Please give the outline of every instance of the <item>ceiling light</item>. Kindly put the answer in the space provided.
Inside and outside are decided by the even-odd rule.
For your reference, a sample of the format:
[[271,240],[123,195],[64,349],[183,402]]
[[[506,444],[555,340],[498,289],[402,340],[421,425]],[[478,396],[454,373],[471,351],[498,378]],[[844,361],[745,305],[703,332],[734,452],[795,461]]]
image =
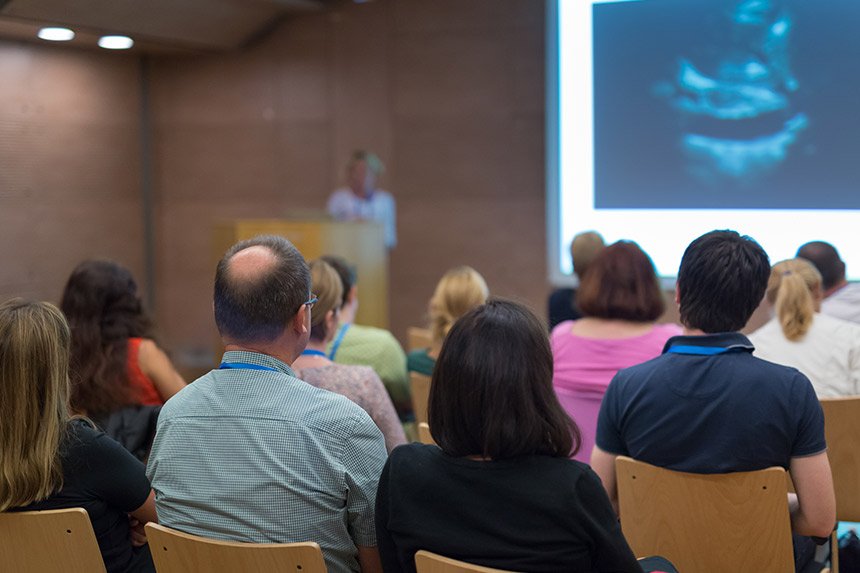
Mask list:
[[102,48],[114,50],[122,50],[131,48],[134,44],[133,40],[130,37],[118,35],[113,35],[109,36],[104,36],[99,39],[98,44]]
[[62,27],[44,27],[39,30],[38,37],[41,39],[49,41],[69,41],[75,38],[75,33],[70,29]]

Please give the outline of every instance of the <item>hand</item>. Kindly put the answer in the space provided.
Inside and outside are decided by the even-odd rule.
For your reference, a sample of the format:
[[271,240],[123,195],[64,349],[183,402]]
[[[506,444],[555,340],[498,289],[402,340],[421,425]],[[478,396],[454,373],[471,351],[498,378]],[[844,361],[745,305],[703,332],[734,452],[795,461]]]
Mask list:
[[146,537],[144,524],[133,517],[129,515],[130,537],[130,541],[133,547],[141,547],[147,543],[147,537]]

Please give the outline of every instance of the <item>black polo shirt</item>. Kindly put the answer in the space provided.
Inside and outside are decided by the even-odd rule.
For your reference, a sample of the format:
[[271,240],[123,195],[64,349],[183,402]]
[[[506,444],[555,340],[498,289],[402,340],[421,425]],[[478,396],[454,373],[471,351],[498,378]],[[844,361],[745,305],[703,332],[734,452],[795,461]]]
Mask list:
[[696,473],[721,473],[758,470],[772,466],[789,467],[791,458],[818,454],[826,449],[823,413],[810,381],[796,369],[775,364],[754,357],[752,343],[740,333],[724,333],[702,336],[677,336],[668,340],[661,356],[639,365],[619,371],[608,387],[599,415],[596,442],[599,448],[609,453],[628,456],[660,467]]

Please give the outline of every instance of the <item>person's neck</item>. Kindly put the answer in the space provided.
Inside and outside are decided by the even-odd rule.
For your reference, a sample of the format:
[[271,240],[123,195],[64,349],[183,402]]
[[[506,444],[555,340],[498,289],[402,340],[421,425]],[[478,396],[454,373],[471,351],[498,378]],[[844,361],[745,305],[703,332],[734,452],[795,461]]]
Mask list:
[[684,325],[682,334],[685,336],[703,336],[709,334],[699,329],[690,328]]
[[823,297],[825,299],[829,297],[849,284],[848,281],[843,278],[840,282],[823,292]]
[[[314,340],[312,339],[308,341],[305,351],[313,351],[315,354],[302,354],[297,357],[294,363],[295,368],[299,369],[321,367],[328,365],[332,361],[327,357],[326,350],[327,346],[330,340]],[[322,353],[322,355],[316,354],[317,353]]]
[[356,310],[356,305],[349,303],[340,308],[339,319],[341,326],[346,325],[352,324],[355,320]]
[[355,196],[361,199],[366,200],[370,198],[373,193],[373,189],[369,189],[365,187],[358,188],[350,187]]
[[299,354],[294,352],[288,351],[279,346],[268,344],[240,343],[225,343],[225,351],[237,351],[252,352],[265,355],[270,356],[290,365],[295,361]]

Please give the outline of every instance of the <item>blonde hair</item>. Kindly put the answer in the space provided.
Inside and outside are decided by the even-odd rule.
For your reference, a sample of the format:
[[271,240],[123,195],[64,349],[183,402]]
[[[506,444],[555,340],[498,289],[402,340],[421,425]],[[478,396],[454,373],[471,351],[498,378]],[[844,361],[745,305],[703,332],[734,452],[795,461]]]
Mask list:
[[316,259],[309,264],[312,284],[311,290],[318,299],[311,312],[311,337],[315,340],[324,340],[328,334],[325,322],[325,318],[329,311],[335,311],[342,306],[343,298],[343,287],[341,279],[336,270],[322,259]]
[[70,335],[68,324],[60,311],[52,304],[15,299],[0,304],[0,512],[44,499],[63,486],[60,449],[69,421],[69,391],[68,370]]
[[812,324],[816,310],[816,303],[814,292],[821,288],[822,278],[817,269],[809,262],[803,259],[797,258],[780,262],[773,266],[768,283],[766,296],[769,303],[773,305],[783,332],[786,338],[793,341],[801,339],[808,331]]
[[446,272],[438,283],[429,305],[430,327],[434,344],[439,344],[444,339],[454,322],[470,310],[486,302],[489,295],[488,287],[483,277],[475,270],[468,266],[458,266]]
[[605,246],[604,240],[600,234],[594,231],[588,231],[576,235],[571,244],[571,254],[573,269],[574,273],[581,279],[588,268],[597,256],[601,253]]

